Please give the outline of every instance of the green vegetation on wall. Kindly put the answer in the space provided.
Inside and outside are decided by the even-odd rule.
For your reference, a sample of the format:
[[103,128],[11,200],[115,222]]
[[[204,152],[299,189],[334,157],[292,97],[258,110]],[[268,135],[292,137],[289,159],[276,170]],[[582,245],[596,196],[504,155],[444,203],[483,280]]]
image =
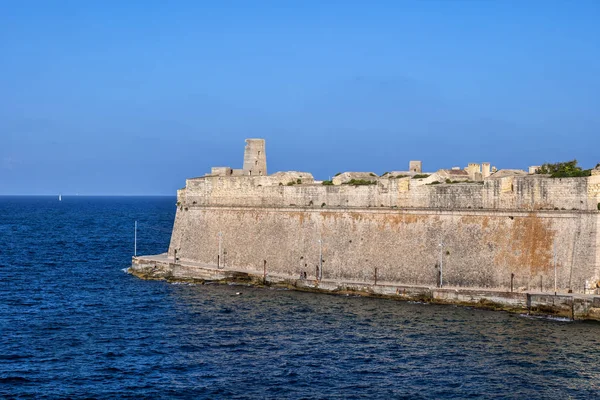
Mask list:
[[322,185],[333,185],[333,182],[330,180],[324,180],[322,183]]
[[357,186],[360,185],[373,185],[377,183],[376,181],[365,180],[359,179],[352,179],[347,182],[343,183],[344,184]]
[[414,179],[419,179],[426,178],[430,176],[429,174],[416,174],[411,178]]
[[549,174],[553,178],[580,177],[586,177],[591,175],[591,169],[585,170],[577,165],[577,160],[572,160],[572,161],[552,163],[545,163],[537,170],[536,174]]

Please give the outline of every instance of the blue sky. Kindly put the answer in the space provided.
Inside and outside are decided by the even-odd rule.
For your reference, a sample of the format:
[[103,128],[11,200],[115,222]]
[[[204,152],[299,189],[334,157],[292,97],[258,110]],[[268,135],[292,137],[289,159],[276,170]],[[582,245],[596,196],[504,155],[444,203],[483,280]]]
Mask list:
[[539,163],[577,159],[587,169],[600,161],[600,1],[269,1],[0,1],[0,194],[172,194],[185,183],[185,178],[202,175],[214,165],[241,167],[245,137],[266,138],[269,173],[281,170],[307,170],[322,179],[344,170],[384,171],[405,169],[410,159],[421,159],[427,171],[486,160],[500,168],[522,168]]

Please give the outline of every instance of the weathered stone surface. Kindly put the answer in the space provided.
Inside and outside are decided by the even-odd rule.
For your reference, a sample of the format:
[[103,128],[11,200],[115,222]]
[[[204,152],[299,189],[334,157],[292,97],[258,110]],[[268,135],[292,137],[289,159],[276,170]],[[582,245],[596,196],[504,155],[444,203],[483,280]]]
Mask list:
[[[329,279],[369,281],[377,268],[380,279],[405,285],[437,286],[439,282],[439,263],[443,263],[443,283],[459,288],[492,288],[507,290],[512,287],[548,291],[554,288],[554,259],[559,290],[583,291],[586,282],[600,281],[600,233],[599,229],[600,175],[578,178],[552,178],[542,175],[532,175],[520,170],[503,170],[488,175],[489,162],[482,168],[478,163],[456,172],[466,179],[477,178],[480,182],[446,184],[444,178],[454,170],[441,170],[424,179],[377,177],[364,173],[375,185],[316,185],[311,174],[302,172],[282,172],[267,176],[257,174],[236,176],[235,170],[214,170],[225,175],[188,179],[185,188],[178,191],[178,207],[169,252],[186,261],[216,264],[217,259],[240,270],[262,269],[265,261],[271,271],[297,276],[303,271],[314,278],[320,250],[323,256],[323,276]],[[264,146],[263,142],[246,152],[255,164]]]

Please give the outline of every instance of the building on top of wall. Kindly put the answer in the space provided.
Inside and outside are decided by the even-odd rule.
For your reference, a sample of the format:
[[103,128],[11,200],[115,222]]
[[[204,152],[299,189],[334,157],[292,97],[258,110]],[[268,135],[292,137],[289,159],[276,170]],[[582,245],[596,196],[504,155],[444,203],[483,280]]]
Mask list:
[[411,177],[420,174],[424,174],[422,170],[422,161],[414,160],[409,162],[409,169],[404,171],[400,171],[396,170],[389,172],[387,172],[380,177],[384,178]]
[[333,185],[341,185],[349,182],[353,180],[373,181],[378,179],[378,177],[375,173],[371,172],[345,172],[335,176],[332,180]]
[[267,168],[265,148],[265,139],[246,139],[246,143],[244,156],[243,173],[244,175],[255,176],[263,176],[267,175]]
[[211,167],[211,173],[205,175],[208,176],[267,176],[267,170],[265,146],[265,139],[246,139],[246,143],[244,155],[244,163],[242,169],[233,169],[229,167]]

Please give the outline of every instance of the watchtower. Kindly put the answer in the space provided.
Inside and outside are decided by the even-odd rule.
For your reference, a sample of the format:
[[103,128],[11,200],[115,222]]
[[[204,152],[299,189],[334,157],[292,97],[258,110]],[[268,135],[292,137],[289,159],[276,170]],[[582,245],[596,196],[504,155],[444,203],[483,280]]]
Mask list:
[[245,175],[258,176],[267,175],[266,157],[265,150],[265,139],[246,139],[246,143],[244,156],[243,173]]
[[421,173],[422,171],[422,161],[418,161],[414,160],[409,162],[409,171],[412,172],[417,173]]

